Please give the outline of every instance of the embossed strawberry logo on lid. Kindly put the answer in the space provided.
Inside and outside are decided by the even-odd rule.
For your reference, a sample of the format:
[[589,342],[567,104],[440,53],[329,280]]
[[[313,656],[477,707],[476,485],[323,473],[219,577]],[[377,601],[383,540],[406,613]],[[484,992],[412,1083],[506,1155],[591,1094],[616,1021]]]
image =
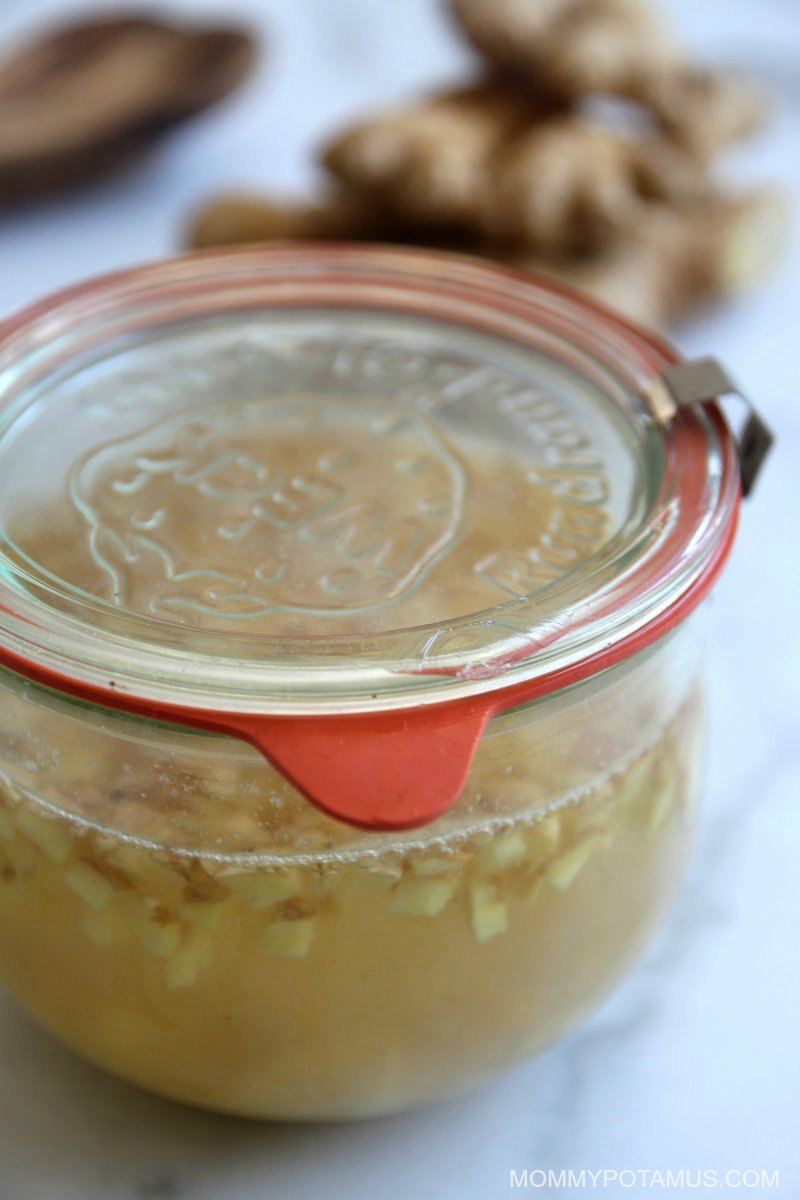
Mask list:
[[769,434],[751,411],[739,447],[717,400],[733,387],[716,363],[682,364],[664,343],[581,299],[522,275],[452,256],[373,247],[312,247],[228,251],[177,259],[100,279],[46,301],[7,323],[0,338],[0,525],[0,660],[16,671],[93,703],[249,740],[315,804],[341,819],[373,828],[402,829],[432,821],[456,801],[487,723],[495,714],[567,686],[633,654],[682,621],[710,587],[732,543],[744,468],[749,485],[769,444]]
[[191,621],[191,613],[235,622],[238,617],[268,618],[291,613],[330,619],[341,613],[364,613],[402,598],[432,564],[446,554],[459,532],[466,484],[464,470],[429,423],[414,412],[397,411],[390,401],[300,396],[226,404],[225,412],[192,408],[156,422],[144,430],[92,448],[72,471],[70,494],[88,522],[92,555],[107,573],[117,604],[156,616]]

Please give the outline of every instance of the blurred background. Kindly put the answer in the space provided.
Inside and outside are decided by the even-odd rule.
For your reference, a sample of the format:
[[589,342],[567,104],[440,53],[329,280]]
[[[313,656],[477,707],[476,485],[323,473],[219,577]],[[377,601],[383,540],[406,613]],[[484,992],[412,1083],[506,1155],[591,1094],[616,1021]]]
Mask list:
[[[762,127],[714,160],[714,174],[727,194],[777,185],[785,197],[780,217],[768,214],[759,228],[779,246],[741,295],[720,286],[703,303],[664,314],[672,335],[687,354],[715,354],[725,362],[777,431],[778,443],[743,517],[739,545],[710,607],[713,747],[704,835],[681,904],[659,946],[603,1012],[564,1046],[466,1099],[437,1110],[358,1127],[260,1128],[184,1111],[107,1079],[51,1043],[0,997],[0,1200],[97,1200],[190,1196],[194,1200],[300,1200],[328,1196],[489,1200],[509,1194],[512,1168],[778,1169],[782,1195],[800,1195],[800,1154],[796,1134],[800,1078],[797,862],[800,855],[800,653],[796,624],[800,587],[797,474],[800,439],[796,352],[800,254],[787,212],[800,188],[800,5],[794,0],[664,0],[660,6],[698,62],[745,70],[773,99]],[[147,108],[157,84],[143,86],[122,114],[140,121],[114,142],[115,109],[123,90],[157,72],[148,58],[126,78],[98,69],[106,123],[75,101],[79,132],[46,102],[34,195],[26,195],[20,165],[38,132],[19,134],[19,96],[53,66],[40,49],[22,61],[22,49],[70,21],[98,20],[102,10],[59,0],[0,0],[0,318],[47,293],[98,273],[178,252],[197,236],[197,214],[225,194],[279,197],[293,210],[327,194],[318,149],[350,126],[428,92],[459,86],[475,74],[476,55],[437,0],[233,0],[176,0],[147,12],[183,30],[227,27],[248,32],[256,48],[252,62],[242,43],[224,43],[225,69],[200,55],[155,114]],[[463,230],[404,228],[402,238],[473,245]],[[695,244],[702,255],[728,225],[716,209]],[[69,163],[96,178],[62,193],[58,187]],[[607,252],[604,245],[568,248],[582,266]],[[124,17],[133,6],[110,3],[102,15]],[[100,141],[84,163],[85,134]],[[607,1195],[641,1194],[608,1186]]]
[[[262,190],[272,196],[313,197],[323,172],[314,157],[329,139],[353,123],[424,94],[467,82],[479,72],[478,59],[448,16],[444,0],[406,0],[390,7],[378,0],[242,0],[226,7],[210,0],[173,0],[171,4],[144,9],[187,28],[229,26],[251,32],[257,44],[256,59],[240,85],[218,104],[173,129],[125,169],[94,185],[48,202],[0,211],[0,307],[6,310],[80,277],[174,252],[185,244],[188,215],[217,193]],[[746,68],[767,84],[779,107],[765,130],[725,156],[720,169],[742,187],[750,180],[790,183],[798,160],[798,130],[792,114],[799,97],[800,12],[795,0],[739,0],[698,4],[688,0],[668,0],[660,6],[699,62]],[[63,24],[100,13],[122,15],[134,10],[131,4],[83,5],[64,0],[4,0],[0,7],[0,48],[5,59],[26,42]]]

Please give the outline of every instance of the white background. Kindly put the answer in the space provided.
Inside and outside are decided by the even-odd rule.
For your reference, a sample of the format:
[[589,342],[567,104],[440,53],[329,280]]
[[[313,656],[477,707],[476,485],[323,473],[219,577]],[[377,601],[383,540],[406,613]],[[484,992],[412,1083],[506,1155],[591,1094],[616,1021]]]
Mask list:
[[[767,286],[756,296],[678,332],[683,350],[719,354],[756,400],[778,432],[778,446],[744,516],[735,556],[709,607],[713,734],[707,811],[701,844],[681,901],[658,945],[606,1008],[567,1043],[463,1100],[396,1119],[351,1126],[280,1127],[215,1118],[150,1098],[84,1065],[36,1029],[0,995],[0,1200],[124,1200],[183,1197],[199,1200],[490,1200],[510,1196],[509,1171],[539,1168],[779,1169],[781,1192],[737,1191],[734,1195],[800,1195],[800,900],[800,651],[798,646],[800,421],[800,256],[795,246]],[[151,157],[108,184],[22,213],[0,215],[0,316],[46,292],[92,274],[174,251],[188,210],[211,191],[239,183],[300,190],[313,184],[311,148],[330,128],[373,105],[458,76],[469,56],[453,37],[435,0],[243,0],[229,5],[174,0],[172,10],[242,17],[265,30],[270,50],[258,73],[233,99],[170,137]],[[797,0],[674,0],[669,6],[704,55],[749,66],[772,83],[780,102],[772,132],[736,164],[739,173],[777,177],[800,190],[800,5]],[[0,0],[0,50],[45,14],[67,13],[72,5],[45,0]],[[644,1195],[639,1187],[606,1189],[605,1195]]]

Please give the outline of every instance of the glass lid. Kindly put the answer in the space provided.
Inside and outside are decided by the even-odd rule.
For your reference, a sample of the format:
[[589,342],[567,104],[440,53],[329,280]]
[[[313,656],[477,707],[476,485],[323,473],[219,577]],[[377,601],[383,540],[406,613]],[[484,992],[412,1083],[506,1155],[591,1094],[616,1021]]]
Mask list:
[[4,326],[0,347],[0,637],[7,661],[144,702],[242,714],[376,710],[461,698],[552,674],[625,644],[679,603],[714,568],[729,539],[738,493],[734,452],[720,422],[699,408],[679,415],[667,430],[649,415],[648,390],[675,358],[665,347],[586,303],[526,277],[452,256],[364,247],[279,247],[190,256],[101,279],[46,301]]

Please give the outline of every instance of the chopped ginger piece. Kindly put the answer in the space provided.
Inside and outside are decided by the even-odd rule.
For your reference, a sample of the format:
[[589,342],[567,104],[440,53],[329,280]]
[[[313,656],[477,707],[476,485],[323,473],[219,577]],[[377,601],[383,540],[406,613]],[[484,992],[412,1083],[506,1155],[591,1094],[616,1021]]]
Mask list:
[[257,908],[269,907],[295,896],[301,889],[301,879],[299,871],[294,868],[280,871],[270,872],[256,871],[239,874],[224,876],[222,882],[243,899],[250,907]]
[[476,881],[470,885],[470,906],[473,931],[480,942],[485,942],[507,930],[507,906],[499,897],[498,889],[491,883]]
[[270,923],[265,930],[263,941],[265,948],[271,953],[287,958],[301,959],[306,957],[314,935],[315,921],[312,917],[289,921],[279,920]]
[[391,906],[394,911],[414,915],[435,916],[446,906],[455,894],[458,881],[453,875],[442,878],[408,878],[400,882],[392,894]]
[[107,907],[113,899],[115,894],[115,889],[108,879],[88,863],[77,862],[65,872],[65,880],[75,893],[94,909],[100,911]]

